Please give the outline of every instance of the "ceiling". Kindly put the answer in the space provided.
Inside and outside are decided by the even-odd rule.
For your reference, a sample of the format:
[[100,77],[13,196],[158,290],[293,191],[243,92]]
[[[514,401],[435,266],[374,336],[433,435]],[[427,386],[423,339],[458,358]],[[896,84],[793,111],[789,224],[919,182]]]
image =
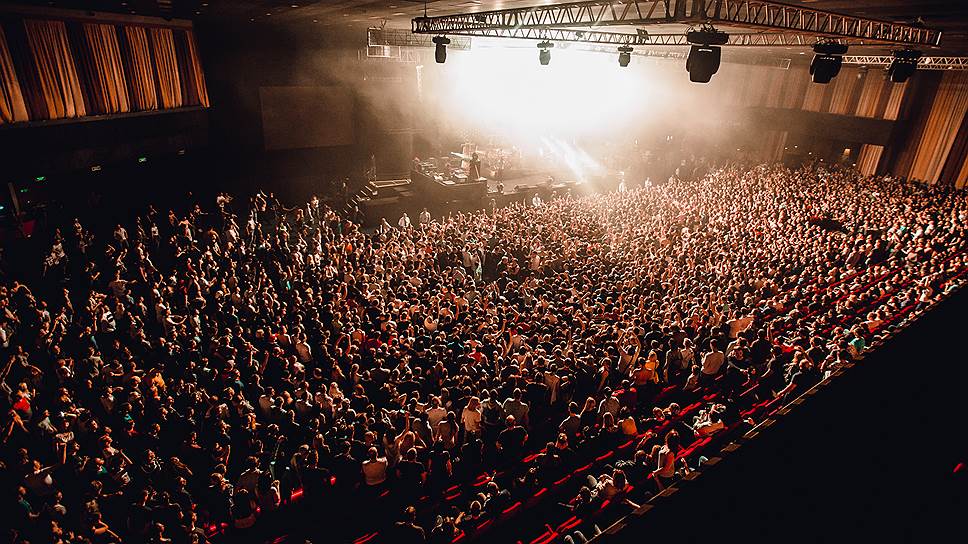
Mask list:
[[[187,18],[212,22],[238,22],[258,24],[305,25],[343,25],[364,27],[378,25],[385,21],[392,27],[409,28],[411,19],[426,12],[429,16],[551,4],[557,0],[433,0],[425,2],[410,0],[21,0],[17,3],[153,16]],[[968,55],[968,0],[784,0],[787,3],[894,22],[920,23],[943,31],[941,49],[926,54]]]

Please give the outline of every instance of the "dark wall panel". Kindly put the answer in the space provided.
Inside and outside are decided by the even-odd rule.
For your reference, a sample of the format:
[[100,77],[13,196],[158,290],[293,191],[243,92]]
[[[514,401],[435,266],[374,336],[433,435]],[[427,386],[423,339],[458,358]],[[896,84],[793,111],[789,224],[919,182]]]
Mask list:
[[264,144],[266,150],[292,149],[351,145],[355,143],[354,121],[355,117],[354,96],[349,88],[340,86],[268,86],[259,88]]

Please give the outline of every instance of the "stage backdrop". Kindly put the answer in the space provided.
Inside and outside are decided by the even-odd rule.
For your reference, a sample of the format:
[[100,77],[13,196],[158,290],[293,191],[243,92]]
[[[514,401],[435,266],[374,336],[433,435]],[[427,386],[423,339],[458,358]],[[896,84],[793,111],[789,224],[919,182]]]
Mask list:
[[274,86],[260,88],[264,144],[267,151],[274,150],[352,145],[355,141],[354,116],[354,97],[349,88],[338,86]]

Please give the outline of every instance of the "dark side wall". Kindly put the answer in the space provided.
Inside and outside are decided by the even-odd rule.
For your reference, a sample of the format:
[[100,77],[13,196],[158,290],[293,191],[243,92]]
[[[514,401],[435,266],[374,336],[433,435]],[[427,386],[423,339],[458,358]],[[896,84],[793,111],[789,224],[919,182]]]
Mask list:
[[[0,128],[0,144],[4,163],[0,181],[29,189],[24,200],[62,197],[61,201],[84,203],[91,192],[127,195],[129,204],[192,192],[202,201],[221,189],[244,195],[265,188],[287,199],[302,199],[311,194],[326,194],[330,182],[348,177],[355,183],[363,178],[372,156],[379,157],[380,170],[392,171],[388,157],[397,165],[409,160],[412,122],[405,106],[416,87],[413,68],[359,62],[366,43],[366,29],[291,23],[281,27],[257,23],[213,23],[201,21],[194,26],[207,81],[211,107],[60,122],[41,122]],[[263,143],[259,88],[266,86],[341,86],[353,90],[353,136],[351,145],[267,151]],[[0,204],[11,210],[7,188],[0,187]],[[42,186],[33,181],[38,177],[46,178]]]
[[[235,189],[246,191],[267,188],[289,198],[297,199],[329,191],[328,182],[349,177],[351,187],[360,182],[375,158],[383,171],[388,156],[409,155],[398,149],[387,149],[388,141],[403,149],[412,124],[406,105],[406,98],[416,86],[415,81],[401,76],[407,68],[360,61],[367,42],[365,28],[307,23],[279,27],[255,24],[241,27],[198,24],[196,29],[209,79],[209,88],[213,105],[210,111],[211,147],[224,177],[231,179]],[[261,107],[259,88],[268,86],[337,86],[349,89],[353,97],[353,136],[351,145],[267,151],[263,141]],[[327,122],[323,119],[306,119],[306,123]]]

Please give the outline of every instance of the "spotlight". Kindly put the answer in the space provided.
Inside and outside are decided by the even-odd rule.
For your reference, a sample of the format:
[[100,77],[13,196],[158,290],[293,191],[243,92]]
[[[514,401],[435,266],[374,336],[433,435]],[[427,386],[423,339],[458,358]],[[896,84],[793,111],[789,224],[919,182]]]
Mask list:
[[549,65],[551,58],[551,54],[550,49],[554,47],[553,43],[546,41],[541,42],[536,45],[539,49],[539,63],[543,66]]
[[819,43],[813,46],[815,57],[811,63],[809,71],[812,77],[812,82],[820,84],[827,84],[839,74],[842,64],[842,55],[847,52],[847,46],[842,44],[834,43]]
[[686,63],[686,69],[690,76],[690,81],[698,83],[708,83],[713,75],[718,72],[721,61],[721,50],[719,46],[728,43],[728,34],[717,30],[709,25],[704,25],[700,30],[687,32],[687,41],[692,44]]
[[713,75],[718,72],[720,66],[721,56],[721,49],[719,46],[701,45],[692,45],[686,63],[686,69],[690,76],[690,81],[698,83],[708,83]]
[[632,47],[628,46],[622,46],[618,48],[619,54],[618,61],[620,67],[626,67],[629,65],[631,58]]
[[710,26],[705,26],[700,30],[687,32],[687,41],[692,44],[699,45],[724,45],[728,43],[728,34],[717,30]]
[[905,83],[916,71],[921,55],[920,51],[908,50],[894,51],[894,59],[889,66],[887,70],[887,74],[890,81],[897,83]]
[[446,49],[446,45],[450,44],[451,40],[445,36],[437,36],[432,39],[432,41],[435,45],[435,58],[436,62],[441,64],[445,63],[447,54]]

